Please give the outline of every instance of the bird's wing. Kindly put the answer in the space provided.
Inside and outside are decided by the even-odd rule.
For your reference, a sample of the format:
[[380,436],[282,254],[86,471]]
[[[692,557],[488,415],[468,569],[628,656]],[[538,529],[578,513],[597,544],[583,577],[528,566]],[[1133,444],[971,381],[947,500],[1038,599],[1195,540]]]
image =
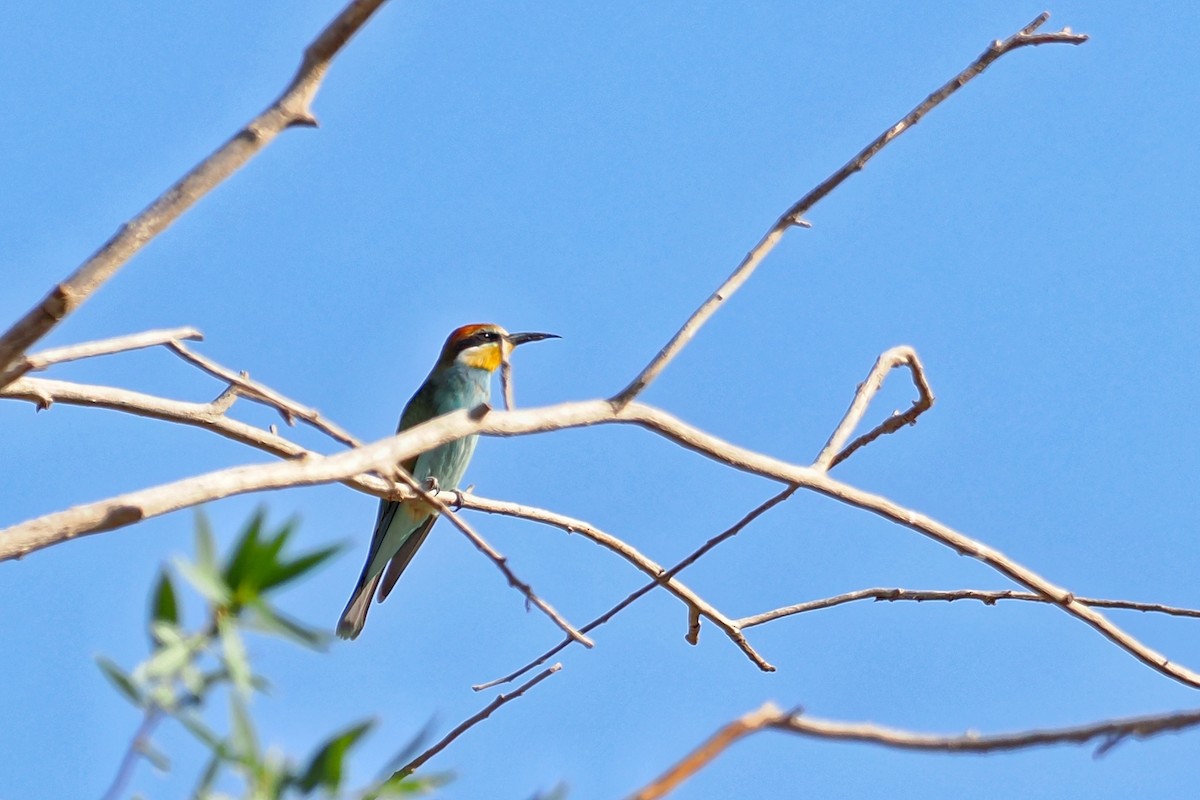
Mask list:
[[377,602],[383,602],[387,597],[425,539],[436,521],[438,515],[434,513],[406,538],[388,564],[378,591]]

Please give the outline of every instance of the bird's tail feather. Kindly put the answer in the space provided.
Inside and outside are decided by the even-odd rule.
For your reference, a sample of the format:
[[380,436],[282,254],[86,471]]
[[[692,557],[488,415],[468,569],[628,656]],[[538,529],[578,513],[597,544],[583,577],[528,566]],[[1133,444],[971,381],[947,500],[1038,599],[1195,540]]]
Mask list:
[[380,580],[382,573],[377,573],[371,578],[364,569],[363,574],[339,620],[336,631],[339,638],[352,640],[358,637],[364,626],[375,589]]

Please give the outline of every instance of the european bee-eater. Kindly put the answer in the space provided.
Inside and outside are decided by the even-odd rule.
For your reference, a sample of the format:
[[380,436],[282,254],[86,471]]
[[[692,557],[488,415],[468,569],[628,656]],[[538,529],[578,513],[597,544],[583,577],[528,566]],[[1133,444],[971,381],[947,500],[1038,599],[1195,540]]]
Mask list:
[[[402,431],[425,421],[457,410],[474,408],[490,399],[491,376],[511,355],[513,348],[524,343],[559,337],[546,333],[509,333],[495,324],[473,324],[458,328],[450,334],[432,371],[404,408],[397,431]],[[381,501],[367,559],[358,582],[337,626],[337,635],[344,639],[355,639],[363,628],[372,597],[378,584],[378,602],[386,598],[435,523],[438,515],[428,504],[415,499],[400,501]],[[456,490],[477,445],[477,436],[472,435],[443,445],[401,464],[418,482],[443,490]]]

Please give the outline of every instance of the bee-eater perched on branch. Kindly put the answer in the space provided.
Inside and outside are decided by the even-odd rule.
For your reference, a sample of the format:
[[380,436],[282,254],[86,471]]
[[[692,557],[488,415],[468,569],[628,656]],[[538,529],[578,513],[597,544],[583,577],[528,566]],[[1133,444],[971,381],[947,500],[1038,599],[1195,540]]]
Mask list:
[[[405,407],[398,426],[398,432],[439,416],[458,410],[474,408],[489,401],[491,376],[511,355],[513,348],[524,343],[559,337],[546,333],[509,333],[495,324],[473,324],[458,328],[450,334],[432,371]],[[355,639],[363,628],[372,597],[378,584],[378,601],[383,602],[433,526],[439,514],[427,504],[415,498],[402,501],[381,501],[367,559],[358,582],[337,626],[337,635],[344,639]],[[477,436],[472,435],[440,446],[405,462],[401,466],[419,482],[443,490],[457,489],[477,444]]]

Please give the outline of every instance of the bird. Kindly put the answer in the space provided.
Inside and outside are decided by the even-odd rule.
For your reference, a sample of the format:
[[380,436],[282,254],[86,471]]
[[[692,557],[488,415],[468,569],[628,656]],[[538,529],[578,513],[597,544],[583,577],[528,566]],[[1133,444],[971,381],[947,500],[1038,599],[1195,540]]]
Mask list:
[[[509,333],[498,325],[486,323],[461,326],[449,335],[431,372],[406,405],[401,415],[397,432],[453,411],[474,408],[489,401],[492,374],[509,359],[514,348],[526,343],[561,337],[554,334],[537,332]],[[367,557],[357,584],[337,624],[336,634],[343,639],[355,640],[362,631],[372,598],[378,585],[378,601],[382,602],[389,594],[436,522],[439,513],[427,503],[413,498],[400,501],[381,500]],[[407,460],[401,465],[418,483],[440,490],[456,490],[476,447],[478,436],[472,435],[445,444]]]

